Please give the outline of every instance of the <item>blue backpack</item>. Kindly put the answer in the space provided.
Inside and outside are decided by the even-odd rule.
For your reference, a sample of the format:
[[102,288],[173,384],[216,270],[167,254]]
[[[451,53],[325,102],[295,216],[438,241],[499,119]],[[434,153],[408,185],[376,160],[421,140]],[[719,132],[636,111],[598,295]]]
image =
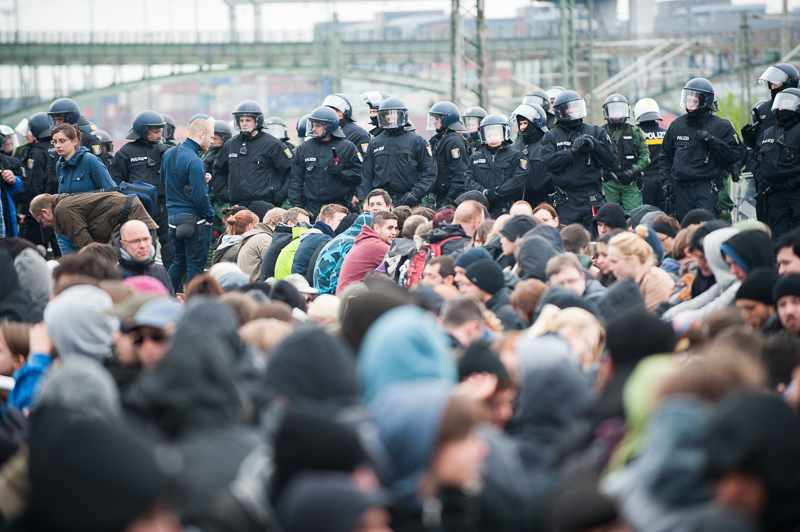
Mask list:
[[139,181],[135,181],[131,183],[121,182],[118,187],[105,189],[98,189],[97,184],[93,176],[87,156],[92,156],[88,153],[85,153],[82,160],[84,170],[88,175],[98,192],[110,192],[115,191],[127,195],[134,195],[138,197],[150,216],[153,216],[157,202],[157,188],[153,185]]

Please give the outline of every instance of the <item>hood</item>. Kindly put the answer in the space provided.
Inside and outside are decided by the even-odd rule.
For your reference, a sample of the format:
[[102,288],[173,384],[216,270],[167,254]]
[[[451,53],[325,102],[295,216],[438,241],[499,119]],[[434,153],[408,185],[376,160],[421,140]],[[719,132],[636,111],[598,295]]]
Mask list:
[[440,430],[441,422],[450,396],[452,384],[438,380],[427,379],[408,382],[397,383],[381,393],[370,408],[370,413],[378,433],[379,440],[390,459],[392,466],[386,481],[399,496],[411,496],[416,492],[422,475],[430,467]]
[[[25,248],[14,259],[14,267],[18,276],[20,286],[31,295],[35,303],[38,303],[39,309],[38,321],[41,321],[41,310],[49,302],[52,291],[52,276],[45,260],[34,248]],[[0,293],[12,294],[10,290],[6,292],[6,286],[0,286]],[[4,277],[1,266],[0,268],[0,277]]]
[[619,228],[620,229],[627,230],[627,221],[622,207],[615,203],[606,203],[600,207],[592,221],[592,225],[596,231],[597,227],[597,223],[602,222],[608,225],[613,229]]
[[365,336],[372,325],[377,320],[385,313],[395,308],[413,303],[408,293],[404,290],[391,287],[377,287],[373,290],[352,297],[348,299],[341,322],[342,335],[354,352],[358,353]]
[[456,225],[446,222],[442,222],[438,228],[430,230],[428,234],[428,242],[433,243],[437,243],[449,238],[456,236],[469,239],[469,237],[460,225]]
[[150,415],[160,429],[171,438],[182,438],[194,432],[210,428],[224,428],[237,423],[240,418],[241,400],[232,372],[233,356],[229,346],[203,323],[187,319],[188,311],[173,338],[172,347],[156,367],[152,374],[142,377],[140,389]]
[[639,287],[633,279],[622,279],[612,283],[605,294],[597,303],[606,321],[612,320],[628,312],[646,312],[646,307]]
[[227,248],[241,243],[242,239],[242,235],[232,235],[227,234],[223,235],[217,250],[222,250]]
[[319,234],[319,235],[324,234],[320,229],[316,228],[312,228],[302,233],[299,237],[301,242],[303,242],[306,238],[310,236],[310,235]]
[[734,275],[730,273],[730,268],[724,259],[721,253],[721,245],[733,236],[740,232],[733,228],[727,227],[710,232],[704,239],[703,244],[705,257],[714,275],[716,282],[723,290],[730,286],[736,279]]
[[0,249],[0,321],[5,320],[33,323],[39,323],[42,319],[42,308],[21,286],[17,272],[9,254],[5,249]]
[[522,237],[525,238],[535,235],[541,236],[546,240],[561,253],[565,252],[563,241],[559,229],[544,225],[540,225],[533,228],[526,232]]
[[664,256],[663,246],[656,232],[652,228],[648,227],[648,236],[644,239],[653,251],[653,255],[657,261],[657,266],[660,266]]
[[119,321],[106,313],[113,305],[111,297],[104,291],[94,286],[86,285],[79,285],[67,289],[49,303],[44,312],[44,320],[53,342],[55,348],[61,356],[82,355],[101,360],[107,357],[111,352],[112,336],[119,326]]
[[514,435],[520,446],[520,454],[529,472],[545,473],[553,468],[563,435],[586,413],[592,399],[589,382],[582,373],[567,342],[554,333],[538,337],[525,336],[516,342],[520,366],[520,390],[513,422]]
[[457,383],[457,370],[455,361],[449,350],[448,336],[436,326],[435,319],[427,312],[417,307],[406,305],[389,311],[379,318],[369,329],[362,343],[357,364],[358,379],[365,403],[372,402],[382,390],[392,383],[422,379],[437,379],[451,385]]
[[720,248],[722,253],[728,256],[741,267],[748,274],[754,269],[762,267],[774,267],[776,262],[773,241],[767,234],[759,230],[745,230],[732,236],[723,243]]
[[304,405],[311,406],[326,403],[332,406],[344,404],[353,404],[358,402],[355,374],[355,361],[352,352],[338,339],[321,329],[305,325],[283,340],[274,351],[269,360],[264,381],[264,385],[269,396],[274,397],[283,396],[288,398],[292,405]]
[[334,236],[334,230],[329,226],[320,220],[313,224],[312,228],[329,236],[332,237]]
[[[661,212],[659,208],[651,205],[642,205],[633,209],[627,213],[628,222],[635,230],[635,227],[642,223],[643,218],[649,213],[659,211],[657,212]],[[627,226],[623,229],[627,229]]]
[[[377,232],[368,225],[362,226],[362,228],[360,233],[356,236],[354,240],[354,244],[359,244],[368,241],[373,240],[377,242],[382,242]],[[388,249],[389,244],[386,244]]]
[[253,228],[242,235],[242,240],[243,242],[255,235],[264,234],[271,236],[273,234],[273,230],[270,226],[263,222],[259,222],[253,226]]
[[310,227],[299,225],[297,225],[292,228],[292,239],[294,240],[298,238],[304,233],[310,229]]
[[99,419],[114,423],[122,420],[122,408],[119,389],[110,373],[96,361],[89,358],[72,356],[65,358],[47,374],[39,392],[36,404],[37,408],[53,407],[78,412],[84,417]]
[[549,259],[563,252],[563,248],[559,249],[548,239],[541,235],[536,234],[527,236],[527,233],[519,250],[518,261],[520,268],[520,273],[527,278],[534,278],[546,282],[546,265]]
[[[82,161],[82,155],[85,153],[89,153],[89,149],[82,145],[69,160],[63,162],[64,166],[70,166],[74,167],[77,166],[79,161]],[[63,158],[60,159],[63,161]]]
[[293,230],[293,227],[282,223],[280,223],[274,228],[273,233],[273,235],[276,235],[280,233],[287,234],[292,234]]

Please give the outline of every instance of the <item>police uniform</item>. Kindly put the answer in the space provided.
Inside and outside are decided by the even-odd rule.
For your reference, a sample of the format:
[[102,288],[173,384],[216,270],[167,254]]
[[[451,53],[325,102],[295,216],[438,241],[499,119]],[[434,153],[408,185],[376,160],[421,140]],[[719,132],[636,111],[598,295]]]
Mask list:
[[769,201],[768,223],[775,238],[789,231],[800,227],[800,121],[786,127],[776,124],[766,129],[760,138],[757,146],[759,165],[759,174]]
[[93,133],[98,129],[96,125],[81,115],[76,124],[81,133],[81,145],[87,147],[92,154],[101,158],[103,153],[101,143]]
[[[546,169],[552,174],[554,186],[561,190],[556,191],[556,208],[561,224],[581,223],[588,228],[596,212],[604,203],[602,184],[602,172],[616,163],[618,150],[605,130],[598,126],[581,123],[574,126],[560,125],[544,134],[542,141],[541,155]],[[572,153],[572,142],[582,135],[590,135],[594,140],[594,150],[588,153]]]
[[545,168],[541,155],[541,146],[544,132],[537,129],[537,131],[528,143],[523,137],[514,143],[511,147],[518,150],[522,153],[522,158],[527,161],[528,171],[528,175],[521,195],[521,199],[528,202],[531,206],[535,207],[541,203],[545,202],[549,202],[549,196],[554,192],[553,183],[553,177]]
[[469,133],[466,139],[470,154],[471,155],[475,153],[482,148],[482,142],[478,133]]
[[617,160],[615,166],[605,171],[604,176],[604,185],[605,201],[619,204],[624,212],[628,212],[642,205],[642,192],[639,186],[639,179],[626,183],[622,182],[617,183],[607,174],[612,171],[618,179],[623,180],[622,174],[631,169],[639,175],[651,161],[645,138],[639,127],[628,123],[620,125],[606,123],[602,126],[616,144],[617,152]]
[[494,218],[507,213],[512,203],[520,198],[528,176],[528,162],[523,156],[522,152],[508,145],[504,145],[493,153],[489,146],[485,145],[471,156],[465,174],[464,191],[486,191],[486,197],[489,204],[490,215]]
[[763,133],[771,127],[777,125],[777,116],[771,108],[772,100],[762,102],[753,109],[760,119],[755,123],[746,125],[742,129],[742,139],[747,146],[745,163],[745,170],[753,173],[754,184],[757,196],[756,205],[756,211],[757,219],[765,223],[769,223],[769,217],[766,194],[764,194],[766,186],[759,174],[759,165],[757,161],[758,151],[758,144]]
[[35,220],[29,213],[28,203],[39,194],[48,193],[55,194],[58,190],[58,179],[56,171],[56,164],[58,157],[49,140],[38,139],[30,145],[26,155],[25,168],[27,178],[23,191],[25,195],[24,205],[21,205],[20,212],[27,215],[25,221],[25,238],[36,244],[46,245],[50,243],[58,255],[57,242],[53,228],[44,227]]
[[222,201],[246,207],[255,201],[262,200],[280,207],[286,199],[288,194],[289,175],[293,156],[292,151],[279,140],[260,129],[258,135],[246,137],[240,133],[228,140],[223,146],[215,162],[213,175],[217,189]]
[[359,201],[363,202],[370,191],[377,188],[383,188],[389,193],[395,206],[401,205],[407,194],[413,192],[417,200],[408,202],[417,204],[433,187],[436,181],[437,169],[432,150],[427,141],[417,134],[402,128],[383,131],[384,133],[370,141],[363,164],[362,181],[357,193]]
[[464,191],[459,190],[456,185],[464,182],[464,174],[467,168],[468,150],[465,138],[459,133],[450,129],[434,134],[430,140],[430,144],[433,151],[437,169],[437,178],[432,192],[436,197],[436,209],[448,204],[452,205],[458,195]]
[[659,174],[659,158],[664,137],[666,133],[666,129],[662,128],[657,120],[639,122],[639,125],[650,153],[650,162],[644,171],[643,180],[642,201],[644,204],[656,206],[664,212],[666,208],[666,203]]
[[[741,159],[743,152],[737,133],[730,123],[705,111],[696,116],[682,115],[672,122],[665,135],[659,160],[660,178],[664,184],[675,183],[676,218],[681,219],[692,209],[703,208],[719,216],[718,193],[720,183],[729,168]],[[704,130],[714,137],[709,143],[698,139],[698,131]]]
[[[323,205],[333,203],[349,207],[361,179],[363,157],[354,144],[348,140],[332,136],[327,142],[317,138],[309,139],[298,147],[295,152],[292,165],[289,190],[289,201],[293,207],[303,207],[311,214],[313,219],[318,215]],[[338,179],[329,175],[327,169],[337,163],[342,170],[342,178]],[[334,162],[333,150],[335,148],[339,163]]]
[[369,142],[371,139],[370,134],[363,128],[351,120],[346,118],[341,120],[340,121],[340,126],[347,140],[354,144],[362,155],[362,159],[366,152]]

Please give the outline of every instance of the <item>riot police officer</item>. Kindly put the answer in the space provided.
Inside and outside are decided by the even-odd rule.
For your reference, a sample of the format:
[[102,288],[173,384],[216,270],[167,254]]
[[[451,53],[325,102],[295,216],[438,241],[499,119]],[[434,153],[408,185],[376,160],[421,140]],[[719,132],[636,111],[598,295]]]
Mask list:
[[62,123],[66,123],[77,125],[81,133],[81,145],[87,148],[93,154],[99,157],[102,153],[102,148],[96,137],[92,134],[98,127],[81,114],[80,108],[76,102],[68,98],[59,98],[51,104],[47,113],[50,118],[50,125],[53,127]]
[[602,187],[602,171],[616,164],[617,152],[616,147],[605,130],[598,126],[586,124],[582,120],[587,116],[585,100],[576,91],[560,91],[556,97],[553,109],[558,126],[544,134],[541,147],[542,160],[546,169],[551,172],[556,190],[554,202],[558,213],[560,222],[566,225],[580,223],[588,227],[597,211],[604,202]]
[[369,91],[360,94],[360,99],[363,106],[368,108],[370,113],[370,122],[375,127],[368,132],[372,138],[376,137],[382,133],[383,131],[379,125],[377,115],[380,104],[386,99],[390,97],[389,95],[380,91]]
[[607,123],[602,126],[616,144],[617,152],[617,163],[611,168],[606,170],[604,174],[604,185],[605,201],[619,204],[626,213],[642,205],[642,192],[640,187],[642,172],[650,162],[649,151],[643,134],[639,127],[628,123],[630,115],[630,106],[626,97],[620,94],[612,94],[605,101],[603,107],[603,114]]
[[487,116],[487,112],[482,108],[478,106],[474,106],[467,109],[462,115],[462,121],[467,129],[469,135],[467,139],[468,145],[470,149],[470,155],[480,149],[482,145],[479,133],[480,122]]
[[58,193],[58,180],[56,172],[56,164],[58,157],[51,143],[51,130],[49,118],[45,112],[33,114],[28,120],[28,128],[34,139],[26,153],[25,166],[27,179],[23,189],[24,203],[20,205],[20,213],[24,215],[25,233],[25,238],[36,244],[40,244],[44,246],[51,245],[56,256],[60,254],[53,228],[41,226],[30,214],[28,210],[28,203],[39,194],[48,193]]
[[528,164],[519,150],[511,147],[510,126],[508,119],[500,115],[492,114],[482,120],[479,129],[482,147],[470,157],[465,176],[465,191],[477,190],[483,193],[489,205],[489,213],[494,218],[507,213],[512,203],[520,198],[528,176]]
[[529,92],[523,99],[522,104],[537,105],[541,107],[546,114],[547,119],[546,122],[546,127],[550,129],[556,126],[556,121],[555,116],[552,112],[552,108],[549,96],[543,89],[536,89]]
[[378,124],[385,132],[370,141],[363,164],[362,181],[357,193],[358,202],[363,202],[370,191],[377,188],[382,188],[388,191],[395,206],[402,205],[417,206],[433,187],[437,178],[436,165],[432,150],[427,141],[417,134],[406,129],[408,122],[408,109],[400,99],[391,97],[382,102],[378,111]]
[[[223,146],[232,136],[232,131],[231,127],[227,122],[220,120],[213,121],[213,133],[211,145],[202,158],[206,168],[207,173],[213,173],[213,166]],[[210,185],[212,192],[215,188],[212,182]]]
[[168,269],[174,258],[174,246],[168,235],[169,229],[164,186],[160,178],[161,157],[169,147],[161,142],[165,123],[160,113],[150,110],[145,110],[137,114],[126,138],[132,140],[117,151],[113,158],[111,166],[111,177],[115,183],[140,181],[155,186],[159,195],[152,218],[159,226],[157,233],[161,248],[161,257],[164,267]]
[[175,141],[174,136],[176,129],[175,121],[169,114],[161,113],[162,120],[165,124],[162,137],[162,142],[168,146],[176,146],[179,144]]
[[239,133],[224,144],[214,164],[213,178],[221,200],[246,207],[254,201],[261,200],[279,206],[286,200],[288,193],[288,179],[293,155],[291,150],[273,136],[263,132],[263,110],[258,102],[246,100],[239,104],[233,112],[234,124]]
[[[541,156],[541,143],[544,135],[548,130],[546,123],[548,118],[543,107],[537,104],[522,104],[516,108],[510,116],[510,121],[516,124],[521,137],[511,147],[522,152],[522,158],[527,161],[528,175],[522,193],[522,198],[534,207],[548,200],[553,191],[553,185],[552,176],[544,167]],[[544,98],[547,103],[549,108],[549,100]]]
[[674,195],[677,218],[682,219],[690,209],[703,208],[719,216],[718,193],[722,179],[729,169],[742,158],[743,151],[736,132],[731,123],[711,114],[714,98],[714,86],[705,78],[694,78],[685,85],[681,93],[681,104],[688,112],[672,122],[665,135],[659,160],[660,175],[668,202]]
[[315,219],[324,204],[335,203],[349,207],[353,202],[356,189],[361,182],[362,156],[353,143],[346,139],[335,111],[329,107],[324,106],[316,109],[307,116],[311,131],[310,139],[299,146],[295,152],[292,167],[289,191],[289,201],[293,207],[304,207]]
[[437,209],[447,204],[453,205],[456,198],[461,192],[455,185],[464,182],[464,174],[467,165],[468,147],[462,132],[466,132],[466,128],[461,121],[459,111],[456,105],[451,102],[444,101],[434,104],[429,111],[427,130],[436,132],[430,140],[437,168],[437,179],[432,192],[435,196],[435,205]]
[[311,125],[308,121],[308,115],[303,115],[297,122],[297,142],[298,146],[306,141],[306,138],[311,131]]
[[113,151],[113,140],[107,131],[99,129],[93,132],[94,136],[100,141],[102,150],[101,160],[105,163],[107,168],[111,171],[111,166],[114,154]]
[[567,90],[561,86],[554,86],[549,88],[545,91],[548,96],[549,100],[550,100],[551,108],[554,108],[555,104],[555,100],[558,95]]
[[776,116],[776,124],[766,129],[760,138],[758,146],[759,176],[765,186],[764,190],[769,202],[768,222],[775,238],[789,231],[800,227],[800,88],[789,88],[776,95],[772,108]]
[[[667,208],[659,174],[659,157],[666,130],[660,126],[659,121],[663,120],[660,113],[660,109],[657,102],[650,98],[643,98],[634,105],[634,119],[642,132],[649,151],[650,162],[643,172],[643,181],[642,200],[644,204],[655,206],[665,212]],[[670,210],[674,211],[674,207]]]
[[362,158],[366,152],[371,137],[367,131],[355,123],[355,121],[352,116],[352,106],[349,99],[343,94],[338,93],[329,95],[324,99],[322,105],[332,108],[337,113],[341,128],[347,139],[355,145],[362,154]]
[[264,127],[265,131],[284,143],[290,150],[295,151],[295,146],[289,141],[288,128],[286,122],[281,117],[274,116],[265,120]]

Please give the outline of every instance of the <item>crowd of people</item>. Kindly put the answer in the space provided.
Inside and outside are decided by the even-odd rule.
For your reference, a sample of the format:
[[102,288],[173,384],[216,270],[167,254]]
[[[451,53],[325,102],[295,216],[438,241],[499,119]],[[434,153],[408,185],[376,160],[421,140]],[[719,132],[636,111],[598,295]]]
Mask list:
[[[290,147],[285,124],[248,100],[234,111],[235,136],[227,123],[199,114],[188,123],[188,139],[170,146],[167,116],[145,110],[135,119],[130,142],[103,165],[104,149],[69,102],[56,101],[49,114],[31,116],[27,164],[3,166],[2,206],[6,231],[0,239],[0,524],[5,530],[102,531],[204,531],[367,532],[446,531],[639,532],[800,531],[800,232],[781,208],[793,205],[791,183],[774,177],[767,140],[784,128],[779,168],[784,172],[792,136],[784,105],[792,82],[767,69],[778,119],[744,148],[731,124],[714,116],[714,93],[706,80],[691,80],[683,92],[687,113],[659,135],[629,122],[630,106],[621,94],[605,101],[606,126],[584,125],[585,103],[573,90],[533,91],[509,119],[439,102],[430,110],[431,144],[415,133],[402,102],[378,91],[361,95],[375,120],[372,132],[356,129],[347,97],[334,94],[300,122],[302,144]],[[769,200],[765,221],[721,221],[718,180],[754,153],[760,198]],[[635,106],[636,121],[658,123],[658,105],[648,100]]]

